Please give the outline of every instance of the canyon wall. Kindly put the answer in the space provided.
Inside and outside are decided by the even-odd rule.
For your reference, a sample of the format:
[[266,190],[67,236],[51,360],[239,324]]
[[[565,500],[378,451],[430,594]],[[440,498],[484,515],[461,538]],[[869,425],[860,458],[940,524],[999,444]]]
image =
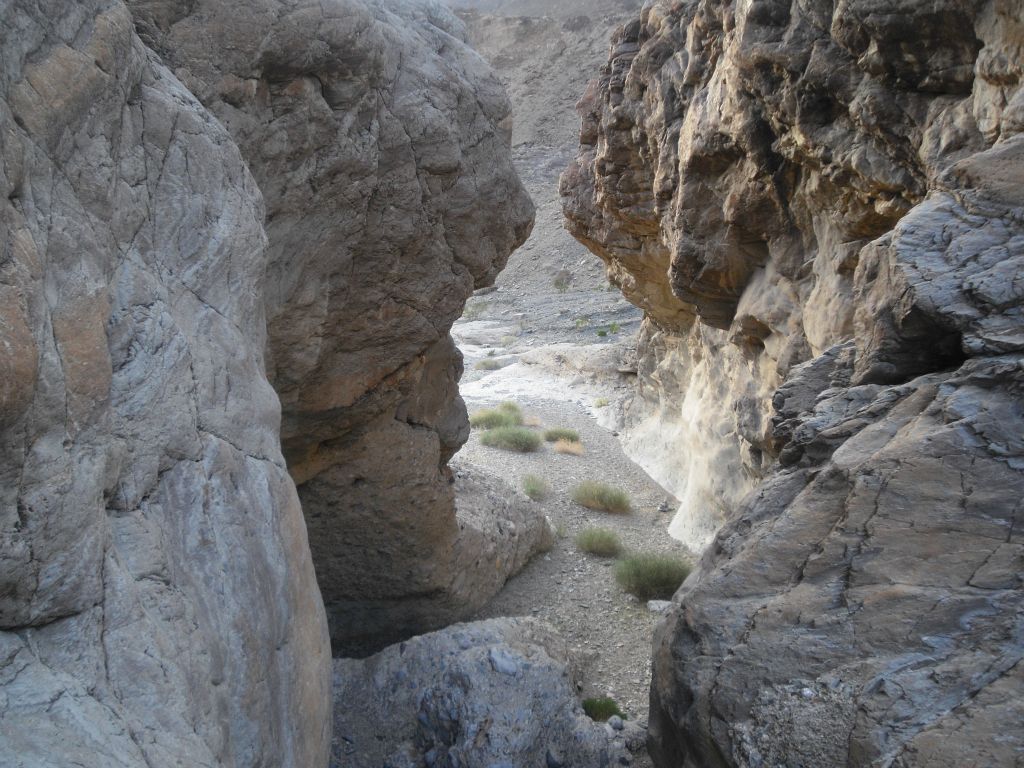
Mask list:
[[0,12],[0,445],[0,762],[13,766],[324,766],[330,740],[330,648],[299,501],[279,448],[279,402],[264,373],[264,273],[268,263],[261,194],[229,134],[139,39],[123,3],[7,3]]
[[568,229],[607,263],[610,276],[647,315],[640,343],[640,382],[630,426],[634,450],[683,500],[672,531],[705,554],[656,639],[650,747],[659,765],[1014,765],[1024,746],[1020,723],[1021,587],[1020,491],[1024,488],[1024,324],[1020,276],[1024,263],[1024,8],[1018,0],[920,5],[861,1],[794,3],[772,0],[736,5],[699,0],[653,3],[613,38],[610,63],[582,97],[581,153],[561,179]]
[[466,44],[456,17],[432,2],[237,3],[11,2],[0,7],[0,655],[0,762],[21,766],[323,766],[328,762],[331,709],[330,628],[340,649],[373,645],[451,620],[485,599],[551,535],[536,516],[508,529],[478,508],[459,516],[446,463],[469,431],[456,383],[462,365],[446,332],[474,287],[489,282],[531,227],[532,207],[510,166],[510,113],[501,87]]
[[[143,37],[231,132],[265,196],[269,256],[266,299],[268,375],[282,402],[282,447],[302,502],[336,655],[369,651],[469,615],[492,595],[512,569],[513,557],[487,558],[476,567],[501,575],[494,585],[462,572],[484,554],[471,520],[457,518],[448,460],[468,437],[468,419],[456,385],[463,365],[448,332],[473,289],[489,285],[532,228],[533,207],[512,168],[509,150],[513,116],[504,90],[487,65],[467,46],[461,22],[440,2],[340,0],[331,4],[202,0],[189,6],[157,0],[130,0]],[[539,517],[520,529],[512,547],[533,552],[549,533]]]

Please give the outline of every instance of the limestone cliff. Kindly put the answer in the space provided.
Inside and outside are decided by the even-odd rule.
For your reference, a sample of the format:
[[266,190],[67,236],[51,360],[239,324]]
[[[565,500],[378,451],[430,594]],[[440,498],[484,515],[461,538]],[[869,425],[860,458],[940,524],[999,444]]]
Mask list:
[[700,566],[676,597],[677,608],[656,640],[651,749],[661,765],[1013,765],[1024,748],[1024,734],[999,723],[1019,723],[1021,578],[1020,493],[1024,485],[1024,322],[1019,274],[1024,267],[1024,7],[1014,0],[944,3],[762,1],[738,5],[695,0],[653,3],[614,37],[609,65],[582,98],[581,153],[561,181],[569,230],[604,259],[623,292],[646,311],[638,396],[632,416],[634,448],[684,500],[672,529],[696,547],[708,546]]
[[[468,420],[456,385],[463,366],[448,332],[473,290],[491,283],[512,250],[529,236],[534,210],[510,163],[511,113],[505,92],[486,64],[467,46],[461,22],[440,2],[340,0],[331,4],[205,0],[187,5],[157,0],[130,0],[143,36],[230,131],[265,195],[269,244],[267,305],[269,377],[282,400],[282,446],[302,502],[336,654],[370,650],[469,615],[496,589],[459,573],[464,562],[479,557],[461,531],[470,523],[456,519],[453,488],[447,462],[468,436]],[[540,519],[520,530],[521,548],[534,549],[548,531]],[[510,563],[499,558],[485,565],[505,577]]]

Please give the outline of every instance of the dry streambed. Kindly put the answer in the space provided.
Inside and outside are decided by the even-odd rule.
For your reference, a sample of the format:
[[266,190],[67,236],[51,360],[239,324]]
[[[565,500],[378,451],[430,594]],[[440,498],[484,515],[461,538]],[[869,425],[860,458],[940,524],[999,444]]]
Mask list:
[[[541,435],[546,428],[563,427],[577,431],[584,451],[580,456],[555,452],[552,443],[544,442],[537,452],[519,453],[482,445],[483,430],[477,428],[455,462],[477,465],[498,474],[521,491],[525,475],[540,476],[548,487],[545,497],[537,502],[560,532],[550,553],[537,557],[475,618],[531,615],[551,623],[568,639],[578,658],[583,686],[581,698],[610,696],[630,718],[646,724],[647,714],[652,632],[660,616],[620,587],[614,579],[614,560],[580,552],[575,541],[581,530],[597,526],[614,531],[626,551],[686,554],[684,547],[665,533],[670,513],[662,511],[666,492],[625,456],[614,435],[598,425],[587,410],[592,404],[566,400],[518,399],[529,427]],[[626,515],[589,510],[572,500],[573,489],[584,481],[602,481],[628,492],[633,510]],[[498,400],[471,399],[470,412],[500,405]]]

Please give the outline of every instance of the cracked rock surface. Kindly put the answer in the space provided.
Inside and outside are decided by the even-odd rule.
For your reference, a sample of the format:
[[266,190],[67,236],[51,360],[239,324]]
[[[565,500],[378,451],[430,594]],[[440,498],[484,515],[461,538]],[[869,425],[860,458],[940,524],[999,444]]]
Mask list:
[[1020,2],[905,4],[894,2],[791,3],[779,0],[733,5],[688,0],[651,3],[613,38],[609,65],[582,98],[581,152],[561,181],[569,229],[607,262],[610,275],[646,313],[633,422],[634,445],[676,446],[674,457],[650,470],[683,500],[672,531],[706,550],[655,639],[650,749],[659,766],[1019,765],[1024,746],[1018,690],[1021,682],[1024,541],[1020,536],[1024,479],[1024,292],[1019,277],[1024,265],[1024,30]]

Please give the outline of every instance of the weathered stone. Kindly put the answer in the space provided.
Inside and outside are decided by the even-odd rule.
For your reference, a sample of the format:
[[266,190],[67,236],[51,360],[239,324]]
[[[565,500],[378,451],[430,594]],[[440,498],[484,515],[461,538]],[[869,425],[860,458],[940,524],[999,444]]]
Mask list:
[[[432,0],[334,0],[328,2],[204,0],[184,6],[169,0],[129,0],[142,35],[232,133],[265,196],[270,257],[267,297],[267,372],[282,401],[282,445],[309,524],[319,582],[328,610],[336,653],[375,650],[405,634],[430,630],[469,615],[449,587],[458,576],[446,566],[476,553],[452,557],[458,530],[447,462],[468,436],[466,412],[456,386],[463,365],[447,332],[474,289],[489,285],[533,225],[533,208],[510,163],[511,118],[507,96],[487,65],[467,46],[462,25],[446,6]],[[389,541],[382,554],[367,546],[377,540]],[[375,626],[390,631],[371,641]]]
[[630,732],[607,730],[585,716],[576,697],[571,661],[565,641],[550,627],[533,619],[497,619],[455,626],[402,643],[365,660],[335,659],[334,688],[336,702],[360,702],[357,706],[335,707],[332,766],[362,768],[456,765],[477,768],[500,766],[586,766],[594,768],[629,763],[624,740]]
[[0,536],[0,760],[11,766],[312,766],[325,764],[329,746],[330,648],[298,498],[279,448],[279,403],[264,373],[264,276],[267,260],[261,195],[228,133],[139,40],[123,3],[6,3],[0,11]]
[[710,542],[700,566],[682,588],[655,644],[651,750],[659,765],[1016,765],[1024,746],[1019,727],[992,738],[998,724],[1019,721],[1019,709],[1006,692],[1019,683],[1022,552],[1016,539],[1024,479],[1021,260],[1024,253],[1023,10],[1018,1],[902,5],[898,0],[724,5],[688,0],[652,3],[613,39],[609,64],[582,100],[581,152],[561,182],[569,229],[608,263],[610,272],[649,317],[640,341],[639,406],[632,415],[630,445],[684,502],[672,529],[698,546]]

